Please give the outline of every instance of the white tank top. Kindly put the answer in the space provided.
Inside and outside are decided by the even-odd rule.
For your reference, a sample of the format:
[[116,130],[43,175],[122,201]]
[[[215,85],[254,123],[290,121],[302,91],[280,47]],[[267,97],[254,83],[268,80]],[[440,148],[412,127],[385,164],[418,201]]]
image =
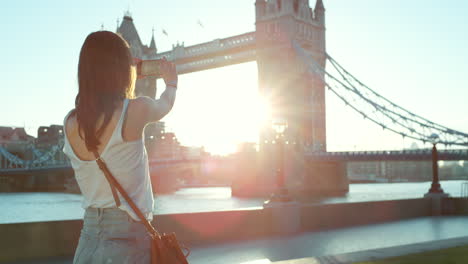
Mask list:
[[[129,100],[125,99],[121,116],[109,141],[101,154],[101,158],[104,160],[112,174],[122,186],[133,201],[149,221],[153,219],[153,212],[154,201],[149,171],[148,157],[145,147],[143,138],[133,141],[125,142],[122,137],[122,128],[127,107]],[[86,161],[79,159],[73,150],[68,140],[66,132],[66,122],[71,112],[71,110],[66,116],[64,120],[64,128],[65,138],[63,150],[70,160],[78,184],[83,196],[82,207],[85,209],[89,207],[98,208],[117,207],[109,184],[103,173],[98,166],[95,160],[90,161]],[[121,204],[119,208],[127,212],[134,220],[141,221],[128,204],[120,193],[118,193]]]

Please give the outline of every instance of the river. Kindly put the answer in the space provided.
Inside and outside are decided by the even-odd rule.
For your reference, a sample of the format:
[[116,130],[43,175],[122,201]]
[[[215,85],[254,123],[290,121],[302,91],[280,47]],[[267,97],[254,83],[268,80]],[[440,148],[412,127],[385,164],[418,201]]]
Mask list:
[[[0,193],[0,223],[13,223],[81,219],[82,219],[84,211],[81,207],[82,196],[78,194],[56,193],[45,193]],[[250,208],[261,208],[264,200],[259,198],[249,199],[231,197],[230,187],[211,187],[209,188],[184,188],[172,194],[155,196],[155,203],[154,214],[163,214],[212,211],[217,211]],[[310,203],[342,203],[420,198],[430,189],[431,182],[418,182],[416,183],[395,183],[351,184],[349,193],[345,196],[328,198],[310,201]],[[454,197],[460,197],[462,184],[468,181],[442,181],[441,184],[444,191]]]

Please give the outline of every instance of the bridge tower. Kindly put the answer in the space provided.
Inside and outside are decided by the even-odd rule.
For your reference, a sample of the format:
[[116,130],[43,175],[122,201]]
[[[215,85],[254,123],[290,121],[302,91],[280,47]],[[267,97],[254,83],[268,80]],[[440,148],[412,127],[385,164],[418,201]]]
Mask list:
[[[135,26],[131,14],[127,11],[125,14],[121,23],[117,28],[116,33],[118,33],[129,43],[132,55],[137,58],[144,60],[156,59],[157,50],[154,38],[154,30],[149,48],[147,45],[143,45]],[[148,96],[155,99],[157,89],[156,82],[156,78],[151,78],[149,77],[147,78],[136,80],[135,91],[136,96]]]
[[[322,0],[316,0],[315,9],[311,8],[308,0],[256,0],[256,26],[257,58],[259,85],[260,93],[272,103],[273,115],[285,118],[288,122],[288,128],[286,134],[286,139],[299,145],[311,147],[316,150],[326,151],[325,95],[325,85],[323,81],[323,75],[312,74],[307,71],[304,64],[300,62],[290,43],[294,41],[304,48],[324,68],[326,59],[325,54],[326,45],[325,36],[325,10]],[[274,136],[272,129],[267,125],[260,133],[260,148],[264,147]]]

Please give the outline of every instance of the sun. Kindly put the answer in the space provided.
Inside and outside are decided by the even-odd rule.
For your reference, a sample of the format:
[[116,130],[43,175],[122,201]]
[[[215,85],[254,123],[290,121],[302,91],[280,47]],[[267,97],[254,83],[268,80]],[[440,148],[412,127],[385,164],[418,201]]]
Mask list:
[[171,113],[165,120],[173,130],[182,144],[188,146],[204,146],[206,151],[216,155],[228,155],[237,151],[238,145],[245,142],[257,143],[261,129],[271,120],[271,109],[268,99],[261,95],[258,88],[257,65],[253,63],[247,63],[213,70],[180,76],[181,89],[178,93],[175,106]]
[[[237,151],[237,147],[244,142],[248,142],[257,143],[261,129],[271,120],[271,108],[267,100],[255,91],[248,98],[230,98],[236,100],[228,100],[224,102],[224,107],[218,108],[216,112],[211,113],[211,120],[207,126],[211,129],[220,132],[210,136],[204,144],[209,150],[212,150],[215,154],[226,155]],[[238,104],[239,101],[243,101],[241,105]]]

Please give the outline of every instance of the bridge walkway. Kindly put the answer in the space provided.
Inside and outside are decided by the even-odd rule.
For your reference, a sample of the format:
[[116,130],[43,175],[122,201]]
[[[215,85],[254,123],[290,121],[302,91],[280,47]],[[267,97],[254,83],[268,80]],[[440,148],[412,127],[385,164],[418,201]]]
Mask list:
[[[464,237],[468,237],[468,216],[446,216],[442,217],[425,217],[413,219],[377,224],[324,231],[302,233],[297,235],[284,237],[271,237],[266,239],[247,241],[217,245],[212,245],[197,247],[192,247],[192,253],[189,260],[191,264],[266,264],[278,262],[285,264],[289,263],[289,260],[311,257],[319,257],[343,254],[353,252],[371,250],[369,254],[373,254],[376,249],[401,246],[395,249],[412,248],[411,244],[426,242],[435,242],[449,239],[460,238],[459,240],[468,242]],[[72,264],[72,257],[67,258],[40,260],[25,262],[15,262],[9,264]],[[330,263],[322,260],[315,263]]]

